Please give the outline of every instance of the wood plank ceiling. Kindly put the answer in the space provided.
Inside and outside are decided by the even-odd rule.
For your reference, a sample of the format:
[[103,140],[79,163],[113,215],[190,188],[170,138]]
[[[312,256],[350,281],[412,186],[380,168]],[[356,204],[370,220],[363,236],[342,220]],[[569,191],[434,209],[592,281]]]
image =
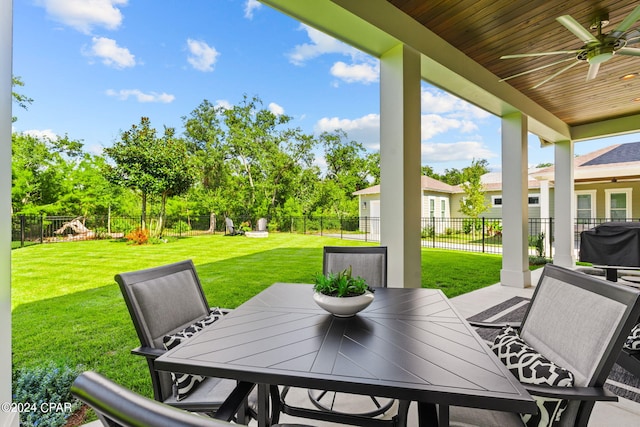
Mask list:
[[[511,59],[499,59],[503,55],[579,49],[585,44],[555,19],[562,15],[569,14],[588,30],[595,15],[607,12],[609,16],[609,23],[601,32],[607,33],[613,30],[640,2],[627,0],[586,1],[582,0],[556,1],[534,0],[387,0],[500,78],[504,78],[564,59],[575,58],[575,54],[569,54]],[[640,56],[615,56],[602,64],[596,79],[586,82],[589,64],[585,60],[535,89],[531,88],[568,65],[575,59],[511,79],[503,83],[511,85],[571,126],[583,124],[640,113],[640,77],[622,81],[621,77],[631,73],[640,73]],[[635,22],[628,31],[640,29],[640,22]],[[639,42],[628,47],[640,48],[640,39]],[[589,30],[595,35],[598,30]]]

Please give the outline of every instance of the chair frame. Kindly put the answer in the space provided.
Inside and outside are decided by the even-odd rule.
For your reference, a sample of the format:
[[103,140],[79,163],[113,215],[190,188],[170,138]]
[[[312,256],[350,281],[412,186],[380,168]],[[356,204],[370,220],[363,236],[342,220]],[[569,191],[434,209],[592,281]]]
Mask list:
[[387,287],[387,246],[381,246],[325,246],[323,249],[323,274],[325,275],[329,273],[328,268],[328,258],[333,254],[380,254],[384,255],[385,264],[384,262],[383,282],[381,287]]
[[[165,349],[154,347],[154,343],[150,342],[144,331],[144,322],[134,303],[135,298],[132,287],[138,283],[160,278],[180,272],[188,272],[191,276],[197,289],[202,307],[209,311],[210,307],[208,303],[194,265],[191,259],[179,262],[141,270],[117,274],[114,279],[119,285],[132,320],[141,345],[131,350],[132,354],[145,357],[151,377],[154,399],[160,402],[164,402],[169,394],[167,390],[162,387],[167,384],[169,374],[158,370],[155,365],[155,360],[167,351]],[[216,414],[222,402],[214,402],[190,401],[188,397],[180,401],[170,402],[170,405],[186,410],[211,414]],[[273,411],[272,416],[272,422],[277,423],[279,416],[279,395],[278,388],[274,384],[270,390]],[[254,415],[252,408],[247,408],[245,417]],[[223,314],[230,313],[230,309],[220,309]]]
[[94,409],[100,421],[107,427],[164,427],[170,425],[174,427],[220,427],[236,425],[221,420],[231,419],[238,411],[255,385],[251,383],[241,382],[219,409],[215,418],[203,417],[163,403],[149,399],[123,387],[95,372],[87,371],[77,377],[70,390],[73,395]]
[[[509,321],[510,326],[519,329],[526,325],[527,319],[536,297],[542,286],[545,277],[551,277],[613,300],[626,306],[622,317],[623,321],[618,324],[614,333],[614,338],[608,344],[604,353],[595,370],[595,374],[591,379],[590,384],[584,387],[553,387],[522,384],[530,393],[540,396],[580,402],[575,419],[574,426],[586,427],[596,401],[618,401],[617,396],[603,387],[610,372],[619,355],[629,331],[635,324],[640,316],[640,292],[636,289],[592,277],[586,274],[552,264],[547,264],[535,290],[528,309],[519,325]],[[471,326],[480,327],[501,328],[507,325],[502,323],[470,322]]]

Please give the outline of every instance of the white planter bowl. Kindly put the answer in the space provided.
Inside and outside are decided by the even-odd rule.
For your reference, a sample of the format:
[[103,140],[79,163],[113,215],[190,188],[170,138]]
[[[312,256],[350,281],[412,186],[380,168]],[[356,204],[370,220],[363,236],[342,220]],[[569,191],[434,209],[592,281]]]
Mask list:
[[318,292],[314,292],[313,297],[314,301],[322,308],[332,314],[338,317],[349,317],[353,316],[370,305],[374,298],[374,294],[368,290],[366,293],[358,296],[346,297],[334,297],[325,295]]

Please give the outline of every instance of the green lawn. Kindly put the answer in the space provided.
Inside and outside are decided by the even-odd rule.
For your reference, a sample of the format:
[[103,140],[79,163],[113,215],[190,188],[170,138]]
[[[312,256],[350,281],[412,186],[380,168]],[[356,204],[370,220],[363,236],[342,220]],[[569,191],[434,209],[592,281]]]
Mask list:
[[[124,302],[113,276],[117,273],[145,268],[187,259],[194,261],[210,305],[233,308],[275,282],[309,283],[322,268],[322,246],[327,245],[367,245],[367,243],[305,235],[271,233],[267,239],[255,239],[217,235],[186,238],[159,245],[133,246],[114,241],[89,241],[35,245],[12,251],[12,279],[13,359],[14,369],[39,366],[50,362],[97,371],[133,390],[151,396],[150,381],[145,360],[130,354],[130,350],[139,344]],[[450,297],[498,282],[501,263],[501,256],[468,253],[431,249],[422,249],[422,287],[439,287]]]

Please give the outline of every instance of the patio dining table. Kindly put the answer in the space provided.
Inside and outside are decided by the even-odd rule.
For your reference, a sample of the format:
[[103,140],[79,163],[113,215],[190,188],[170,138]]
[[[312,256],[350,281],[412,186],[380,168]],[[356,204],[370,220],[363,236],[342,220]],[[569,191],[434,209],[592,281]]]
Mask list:
[[267,427],[268,386],[273,384],[385,397],[426,403],[429,409],[438,404],[439,425],[448,425],[448,405],[454,405],[526,413],[536,413],[535,401],[511,374],[439,289],[376,288],[374,302],[356,316],[345,318],[335,317],[317,306],[312,298],[312,285],[275,283],[187,341],[157,359],[156,366],[162,370],[234,379],[258,383],[258,426]]

